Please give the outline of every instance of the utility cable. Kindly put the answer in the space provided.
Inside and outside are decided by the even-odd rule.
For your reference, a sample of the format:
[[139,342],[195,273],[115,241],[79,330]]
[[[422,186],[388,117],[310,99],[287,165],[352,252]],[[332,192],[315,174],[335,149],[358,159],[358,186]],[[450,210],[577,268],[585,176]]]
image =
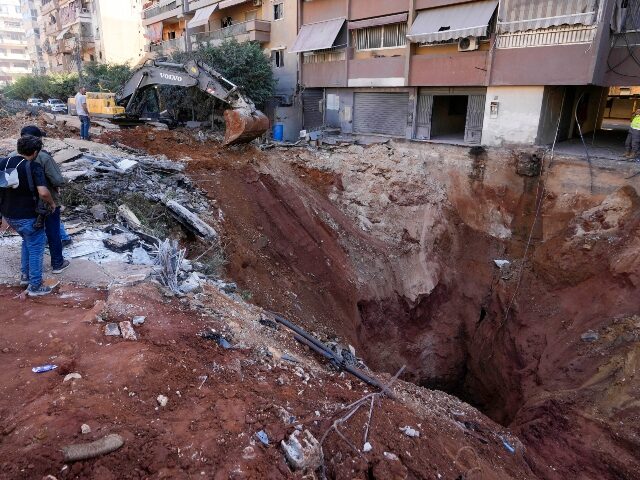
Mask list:
[[594,179],[592,161],[590,155],[589,150],[586,143],[578,117],[578,108],[583,99],[586,92],[583,92],[579,98],[576,104],[576,108],[574,114],[574,116],[580,137],[586,153],[587,159],[589,165],[590,179],[590,193],[593,194],[593,181]]
[[[519,270],[517,283],[515,289],[505,313],[504,318],[501,324],[501,327],[505,325],[508,319],[518,294],[523,280],[525,264],[529,250],[531,246],[534,230],[540,216],[543,203],[546,196],[546,186],[543,181],[544,167],[545,157],[548,152],[548,150],[543,154],[542,158],[536,191],[536,209],[532,225],[530,230]],[[554,159],[555,149],[559,135],[559,132],[566,99],[566,88],[563,96],[554,139],[550,152],[549,170]]]

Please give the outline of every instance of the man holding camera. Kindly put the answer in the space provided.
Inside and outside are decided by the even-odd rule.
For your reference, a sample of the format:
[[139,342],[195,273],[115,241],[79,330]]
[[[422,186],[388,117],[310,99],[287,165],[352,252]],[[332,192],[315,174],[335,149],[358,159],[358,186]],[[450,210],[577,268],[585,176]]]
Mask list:
[[43,146],[41,139],[30,135],[24,135],[17,141],[17,155],[0,161],[0,169],[4,172],[14,168],[17,172],[19,181],[17,185],[7,188],[0,188],[0,212],[6,221],[22,238],[21,271],[21,286],[28,286],[27,292],[28,296],[41,296],[51,293],[51,288],[43,284],[43,260],[46,237],[43,225],[38,225],[39,221],[43,221],[42,216],[48,211],[55,211],[57,206],[47,186],[47,181],[42,166],[34,162]]

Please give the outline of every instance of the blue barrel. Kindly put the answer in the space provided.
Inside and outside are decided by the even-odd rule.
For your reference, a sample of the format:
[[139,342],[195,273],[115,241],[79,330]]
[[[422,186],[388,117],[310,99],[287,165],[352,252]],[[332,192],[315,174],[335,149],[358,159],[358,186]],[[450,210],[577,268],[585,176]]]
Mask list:
[[284,137],[284,125],[281,123],[275,123],[273,127],[273,140],[276,141],[282,142]]

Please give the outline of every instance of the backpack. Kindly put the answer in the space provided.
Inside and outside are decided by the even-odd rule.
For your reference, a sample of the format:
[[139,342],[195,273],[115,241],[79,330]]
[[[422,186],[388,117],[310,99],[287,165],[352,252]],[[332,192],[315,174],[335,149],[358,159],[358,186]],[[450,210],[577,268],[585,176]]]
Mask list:
[[14,168],[9,168],[9,162],[14,158],[22,158],[20,157],[12,157],[7,159],[6,160],[6,164],[4,170],[0,172],[0,188],[5,189],[14,189],[18,188],[20,184],[19,179],[18,167],[26,160],[23,157],[20,161]]

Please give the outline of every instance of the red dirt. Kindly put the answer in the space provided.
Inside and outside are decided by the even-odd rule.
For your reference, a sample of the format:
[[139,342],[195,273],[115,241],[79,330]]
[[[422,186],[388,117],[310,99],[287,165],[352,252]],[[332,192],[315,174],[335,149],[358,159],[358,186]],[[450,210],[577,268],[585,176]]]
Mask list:
[[[0,292],[3,309],[0,313],[2,370],[0,380],[3,401],[0,407],[0,478],[33,479],[49,474],[62,478],[100,479],[185,478],[245,479],[302,478],[288,468],[278,444],[294,429],[281,418],[283,407],[319,439],[344,405],[365,395],[365,385],[348,377],[302,363],[310,378],[298,377],[290,363],[274,361],[252,348],[226,350],[196,335],[206,327],[227,328],[219,315],[235,304],[216,292],[185,302],[164,298],[152,284],[113,289],[106,300],[104,293],[64,286],[58,295],[36,300],[21,301],[14,298],[16,291],[7,288]],[[334,434],[328,436],[324,448],[328,478],[436,478],[438,473],[445,479],[464,478],[499,479],[532,477],[522,457],[522,446],[512,439],[519,452],[509,456],[500,442],[500,427],[456,400],[441,393],[418,402],[421,394],[405,389],[398,390],[405,403],[384,399],[374,410],[369,438],[375,450],[361,457]],[[88,442],[116,432],[125,438],[125,447],[103,457],[64,465],[60,448],[70,444]],[[134,314],[147,314],[145,325],[138,327],[139,341],[104,336],[97,314],[112,322],[130,318]],[[340,428],[351,442],[360,446],[368,409],[363,409]],[[421,426],[421,438],[410,439],[398,430],[405,425]],[[59,370],[41,374],[32,373],[30,367],[47,363],[60,364]],[[267,448],[255,442],[254,433],[265,429],[272,443]],[[63,382],[63,373],[80,372],[82,379]],[[170,399],[166,408],[159,407],[155,398],[162,393]],[[292,345],[293,354],[301,359],[312,354]],[[383,458],[383,451],[395,452],[401,461],[390,461]],[[258,337],[273,336],[269,328],[257,326]],[[79,427],[86,422],[92,433],[82,435]],[[245,323],[256,321],[234,317],[236,322]],[[424,405],[412,411],[410,402]]]

